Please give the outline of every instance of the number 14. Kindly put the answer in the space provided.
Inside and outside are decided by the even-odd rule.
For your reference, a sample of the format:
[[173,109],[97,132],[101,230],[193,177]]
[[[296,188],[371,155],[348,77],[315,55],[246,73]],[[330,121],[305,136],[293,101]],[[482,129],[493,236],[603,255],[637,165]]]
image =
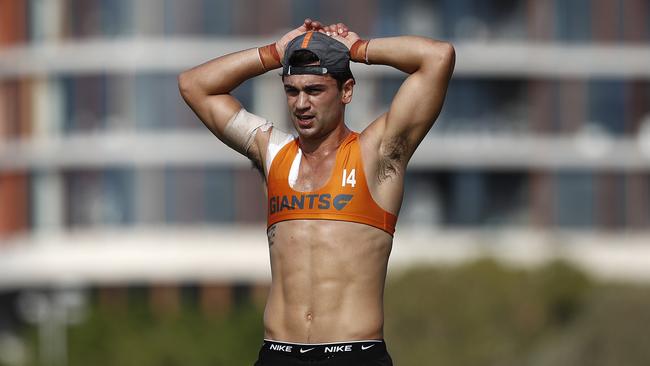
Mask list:
[[342,187],[346,187],[346,184],[350,184],[354,188],[356,184],[356,169],[352,169],[349,175],[347,173],[347,169],[343,169],[342,182]]

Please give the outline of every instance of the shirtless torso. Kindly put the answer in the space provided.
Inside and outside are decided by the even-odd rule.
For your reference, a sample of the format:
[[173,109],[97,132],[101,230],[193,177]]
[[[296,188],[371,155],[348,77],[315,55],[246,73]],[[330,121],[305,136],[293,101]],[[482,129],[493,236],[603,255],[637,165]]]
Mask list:
[[[393,237],[388,231],[364,223],[336,220],[335,216],[332,220],[308,219],[295,219],[273,223],[267,231],[271,261],[272,283],[264,318],[265,328],[265,338],[300,343],[320,343],[344,340],[383,339],[383,294],[387,265]],[[368,176],[373,177],[377,174],[369,168],[374,164],[363,164],[363,174],[355,174],[347,183],[345,175],[349,175],[353,168],[349,168],[342,174],[335,161],[336,153],[331,153],[326,158],[316,160],[316,166],[312,166],[308,159],[300,159],[298,175],[292,189],[311,199],[313,206],[319,205],[318,198],[309,197],[309,193],[321,191],[326,186],[347,186],[350,193],[368,188],[372,192],[371,185],[367,185]],[[401,198],[401,189],[393,183],[393,202],[382,202],[392,208],[392,214],[396,214]],[[343,130],[349,134],[344,141],[355,140],[351,132]],[[359,144],[362,148],[365,141],[360,135]],[[276,210],[281,208],[279,202],[274,206]]]
[[[372,39],[368,44],[340,23],[327,26],[306,19],[304,24],[288,33],[272,45],[222,56],[182,73],[179,77],[179,86],[183,97],[203,122],[219,139],[251,159],[267,179],[278,149],[272,148],[280,132],[274,128],[259,128],[260,117],[239,118],[243,106],[228,93],[244,81],[280,66],[277,55],[285,55],[282,80],[291,121],[297,133],[296,143],[301,153],[297,172],[292,173],[291,190],[297,194],[318,191],[334,180],[345,186],[346,179],[336,167],[339,148],[353,133],[345,124],[345,106],[351,102],[355,81],[349,76],[330,74],[341,63],[332,62],[329,54],[319,53],[324,49],[357,62],[388,65],[409,74],[392,101],[389,111],[370,123],[358,136],[358,153],[362,159],[363,183],[368,193],[364,202],[372,202],[372,212],[384,212],[392,224],[383,226],[349,218],[364,210],[362,206],[342,220],[331,217],[323,219],[317,216],[285,218],[271,221],[267,231],[271,263],[272,282],[264,315],[265,339],[257,365],[302,364],[306,357],[317,360],[339,357],[331,365],[359,364],[370,361],[383,365],[392,365],[383,340],[383,296],[388,260],[392,247],[395,218],[401,206],[405,171],[410,157],[431,127],[440,112],[455,60],[453,47],[448,43],[412,36]],[[304,60],[294,59],[298,48],[314,51]],[[343,199],[337,207],[342,208],[347,201]],[[287,65],[294,67],[293,72],[286,70]]]

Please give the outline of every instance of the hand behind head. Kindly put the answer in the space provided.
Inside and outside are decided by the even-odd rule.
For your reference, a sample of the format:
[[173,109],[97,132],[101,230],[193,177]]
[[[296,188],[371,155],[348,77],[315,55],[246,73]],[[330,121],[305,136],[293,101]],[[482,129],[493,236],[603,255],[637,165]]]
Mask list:
[[353,44],[361,38],[356,33],[349,30],[348,26],[343,23],[335,23],[328,26],[323,26],[320,32],[328,35],[340,42],[344,44],[350,49]]
[[281,58],[284,57],[284,52],[289,42],[295,38],[309,31],[313,31],[326,34],[343,43],[349,48],[360,38],[356,33],[349,31],[349,29],[344,23],[335,23],[325,27],[321,22],[307,18],[306,18],[301,26],[292,30],[287,33],[276,42],[276,48]]

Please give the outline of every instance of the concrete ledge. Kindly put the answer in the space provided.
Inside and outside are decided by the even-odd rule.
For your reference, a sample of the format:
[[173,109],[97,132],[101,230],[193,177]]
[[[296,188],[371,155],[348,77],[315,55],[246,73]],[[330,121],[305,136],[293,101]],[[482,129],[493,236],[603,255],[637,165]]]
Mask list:
[[[90,231],[54,234],[45,234],[13,239],[0,245],[0,289],[47,286],[76,286],[154,282],[227,282],[264,283],[270,280],[269,258],[264,225],[205,228],[161,228]],[[572,263],[596,279],[605,281],[650,282],[650,232],[624,233],[610,233],[569,231],[547,232],[524,230],[434,230],[423,228],[398,227],[389,266],[389,276],[409,267],[424,264],[453,265],[484,257],[490,257],[512,266],[531,268],[559,258]]]

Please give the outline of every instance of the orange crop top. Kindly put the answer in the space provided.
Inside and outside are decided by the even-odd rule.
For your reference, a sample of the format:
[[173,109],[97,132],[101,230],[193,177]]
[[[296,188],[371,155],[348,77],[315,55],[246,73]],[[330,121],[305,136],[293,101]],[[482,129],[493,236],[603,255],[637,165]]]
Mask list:
[[268,227],[278,222],[289,220],[316,219],[345,221],[366,224],[381,229],[392,235],[394,234],[397,217],[379,207],[372,197],[366,182],[361,155],[358,133],[353,132],[343,141],[338,149],[332,174],[325,186],[318,190],[310,192],[304,192],[293,190],[289,184],[289,173],[293,163],[299,151],[299,146],[297,138],[284,145],[273,159],[269,170],[267,182],[268,196]]

